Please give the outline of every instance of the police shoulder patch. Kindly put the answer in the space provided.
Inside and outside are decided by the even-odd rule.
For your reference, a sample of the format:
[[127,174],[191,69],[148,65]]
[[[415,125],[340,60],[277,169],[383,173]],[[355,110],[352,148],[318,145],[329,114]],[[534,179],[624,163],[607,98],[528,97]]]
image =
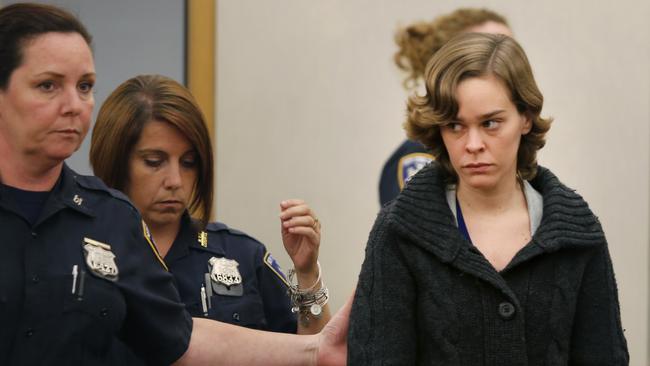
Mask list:
[[273,273],[275,273],[285,285],[289,286],[289,284],[286,277],[282,271],[279,264],[271,254],[271,253],[267,251],[264,257],[264,261],[265,265],[269,267]]
[[403,189],[404,185],[409,181],[411,177],[428,164],[433,161],[433,157],[431,154],[423,153],[412,153],[401,157],[398,163],[397,174],[398,181],[400,190]]
[[143,232],[143,235],[153,252],[155,256],[166,271],[170,271],[160,255],[155,244],[152,236],[148,227],[144,221],[145,220],[141,220]]

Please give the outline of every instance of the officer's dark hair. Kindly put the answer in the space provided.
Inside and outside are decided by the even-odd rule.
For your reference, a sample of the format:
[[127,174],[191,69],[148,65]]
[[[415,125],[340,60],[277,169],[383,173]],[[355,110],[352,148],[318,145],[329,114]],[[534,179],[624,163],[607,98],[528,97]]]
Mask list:
[[210,138],[203,114],[191,93],[183,86],[170,78],[159,75],[139,75],[128,80],[117,87],[108,97],[99,110],[92,133],[90,153],[90,162],[95,174],[111,187],[124,192],[129,183],[129,158],[142,133],[145,124],[155,120],[169,123],[178,129],[195,149],[197,156],[197,177],[188,208],[205,226],[210,219],[213,197],[213,156]]
[[79,33],[90,47],[92,42],[92,37],[80,21],[72,14],[55,6],[30,3],[18,3],[0,8],[0,90],[6,90],[12,72],[22,64],[23,50],[26,43],[43,34],[51,32]]

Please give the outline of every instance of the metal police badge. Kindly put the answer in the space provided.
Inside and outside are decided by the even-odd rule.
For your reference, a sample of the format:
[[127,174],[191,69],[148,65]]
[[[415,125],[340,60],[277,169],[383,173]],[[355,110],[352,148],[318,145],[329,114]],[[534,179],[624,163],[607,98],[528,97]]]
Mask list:
[[84,245],[83,245],[86,262],[89,270],[96,275],[102,278],[112,281],[117,281],[118,277],[118,269],[114,259],[115,257],[111,250],[111,246],[89,238],[84,238]]
[[243,290],[242,277],[238,270],[238,262],[234,260],[223,258],[212,257],[209,261],[210,277],[214,292],[221,295],[232,296],[243,296]]

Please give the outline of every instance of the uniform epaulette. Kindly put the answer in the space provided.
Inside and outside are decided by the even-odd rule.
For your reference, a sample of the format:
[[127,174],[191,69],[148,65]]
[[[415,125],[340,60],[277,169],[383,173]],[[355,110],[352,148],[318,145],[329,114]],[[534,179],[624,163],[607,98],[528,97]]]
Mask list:
[[[113,198],[120,202],[125,204],[131,211],[140,223],[140,229],[144,239],[152,251],[157,260],[165,270],[169,270],[159,253],[155,245],[152,235],[137,209],[124,193],[108,187],[102,180],[95,176],[80,175],[69,169],[67,169],[70,178],[80,187],[86,190],[93,191],[97,196],[105,195],[109,198]],[[79,205],[83,202],[83,198],[80,198],[79,201],[74,201]],[[77,197],[75,194],[75,200]]]
[[81,175],[76,174],[74,177],[75,181],[82,187],[90,190],[104,192],[115,198],[128,204],[130,207],[135,209],[135,207],[130,200],[125,194],[118,190],[108,187],[102,180],[95,176],[91,176]]
[[210,222],[206,227],[206,231],[210,232],[214,232],[227,231],[229,234],[239,236],[243,236],[251,239],[259,243],[259,241],[253,237],[246,233],[239,230],[228,227],[226,224],[219,222]]
[[229,227],[225,224],[220,222],[211,222],[206,226],[206,230],[211,232],[228,231],[230,234],[250,237],[251,236],[243,232]]
[[211,222],[207,224],[206,229],[207,231],[216,232],[225,230],[229,230],[228,226],[222,223],[218,222]]

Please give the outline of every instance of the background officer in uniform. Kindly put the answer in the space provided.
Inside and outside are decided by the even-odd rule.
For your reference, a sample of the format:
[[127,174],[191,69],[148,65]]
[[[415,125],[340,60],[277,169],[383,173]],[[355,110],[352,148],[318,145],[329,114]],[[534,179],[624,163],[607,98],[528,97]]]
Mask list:
[[[158,249],[174,277],[182,299],[193,317],[206,317],[247,327],[281,332],[309,334],[318,332],[330,318],[327,297],[321,297],[318,311],[299,311],[302,321],[297,323],[292,307],[288,293],[289,285],[277,262],[260,242],[243,233],[218,222],[206,224],[210,216],[213,193],[213,155],[208,131],[201,112],[190,92],[174,80],[158,75],[141,75],[128,80],[116,88],[101,107],[93,130],[90,159],[95,174],[111,187],[125,192],[138,208],[151,231]],[[317,260],[320,240],[320,225],[311,209],[301,200],[287,200],[282,203],[282,239],[297,271],[299,289],[311,289],[312,293],[325,292]],[[191,210],[197,212],[198,220],[190,216]]]
[[[487,9],[461,8],[449,14],[441,16],[429,22],[417,22],[397,31],[395,39],[399,49],[393,57],[397,66],[408,74],[403,84],[406,89],[411,92],[418,87],[424,78],[424,71],[428,61],[434,53],[453,37],[464,32],[477,32],[496,33],[512,35],[505,17]],[[380,202],[382,206],[396,197],[410,178],[414,174],[430,162],[434,158],[421,143],[406,139],[389,158],[383,168],[380,179],[379,188]]]
[[0,364],[7,365],[103,365],[115,363],[110,352],[118,338],[151,364],[276,364],[343,364],[346,352],[345,339],[348,315],[344,311],[319,335],[301,336],[261,332],[203,319],[192,319],[181,302],[170,275],[150,242],[150,236],[137,211],[122,194],[107,188],[98,178],[78,176],[63,163],[80,145],[89,127],[92,110],[95,74],[90,35],[74,16],[55,7],[31,4],[17,4],[0,8],[0,172]]

